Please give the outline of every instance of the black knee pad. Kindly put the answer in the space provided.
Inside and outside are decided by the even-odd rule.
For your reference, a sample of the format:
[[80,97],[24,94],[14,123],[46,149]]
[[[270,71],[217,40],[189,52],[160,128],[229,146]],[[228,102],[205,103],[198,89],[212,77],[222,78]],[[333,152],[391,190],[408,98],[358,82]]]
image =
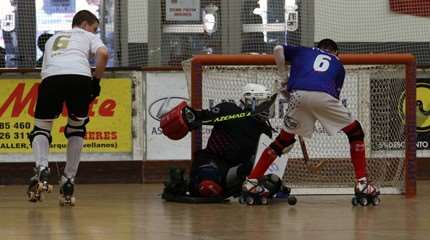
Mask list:
[[43,129],[36,126],[35,125],[33,129],[28,136],[29,142],[30,140],[30,146],[31,146],[34,139],[37,135],[42,135],[46,137],[48,140],[50,145],[52,141],[52,137],[49,130]]
[[66,125],[64,130],[64,134],[67,139],[71,137],[72,136],[78,136],[84,138],[86,133],[86,125],[89,121],[88,117],[87,119],[83,120],[81,125],[77,126],[73,126],[69,124]]
[[364,133],[362,129],[361,124],[357,121],[356,121],[351,124],[354,124],[352,128],[347,132],[345,132],[349,140],[349,142],[357,141],[362,140],[360,141],[364,140]]
[[245,181],[247,175],[248,176],[249,175],[251,171],[253,166],[253,162],[249,161],[242,163],[228,169],[224,180],[225,184],[225,195],[226,197],[233,196],[239,196],[241,192],[243,182]]
[[245,162],[232,167],[227,170],[226,175],[224,181],[225,182],[227,187],[229,187],[232,185],[236,185],[236,183],[240,183],[240,185],[242,184],[246,177],[247,176],[248,176],[251,171],[253,166],[253,162]]

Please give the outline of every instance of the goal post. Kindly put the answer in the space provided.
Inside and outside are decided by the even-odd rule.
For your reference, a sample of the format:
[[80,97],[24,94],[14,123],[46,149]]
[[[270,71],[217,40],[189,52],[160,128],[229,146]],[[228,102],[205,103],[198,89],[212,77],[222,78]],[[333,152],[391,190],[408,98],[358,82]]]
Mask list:
[[[341,54],[340,58],[346,68],[346,77],[340,100],[362,124],[365,132],[366,154],[369,176],[373,180],[381,187],[381,192],[387,194],[403,194],[407,197],[414,197],[416,193],[416,124],[415,107],[416,96],[415,89],[416,69],[415,56],[408,54]],[[196,109],[208,108],[222,101],[234,101],[238,103],[242,86],[249,82],[263,84],[271,90],[276,79],[276,67],[273,55],[197,55],[182,64],[187,77],[192,107]],[[297,144],[288,155],[289,160],[287,170],[284,178],[296,191],[311,194],[329,193],[336,194],[352,193],[354,182],[353,170],[349,154],[348,139],[340,133],[329,138],[323,128],[317,123],[313,137],[306,140],[311,160],[327,160],[328,164],[318,173],[310,173],[304,166],[301,152]],[[205,126],[192,132],[191,153],[205,147],[211,128]],[[277,130],[282,129],[284,109],[288,103],[283,98],[278,98],[270,122]]]

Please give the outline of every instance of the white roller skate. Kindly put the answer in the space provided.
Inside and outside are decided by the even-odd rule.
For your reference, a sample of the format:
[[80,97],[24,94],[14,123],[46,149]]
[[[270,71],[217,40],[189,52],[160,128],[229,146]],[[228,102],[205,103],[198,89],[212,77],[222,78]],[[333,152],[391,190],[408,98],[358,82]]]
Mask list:
[[359,204],[362,206],[366,206],[370,204],[375,205],[373,206],[379,205],[381,201],[379,197],[380,193],[376,186],[375,186],[370,182],[368,182],[366,177],[359,179],[355,187],[355,195],[352,199],[352,202],[353,206],[357,206]]
[[53,188],[53,186],[48,183],[50,172],[49,168],[45,167],[41,167],[39,168],[34,168],[35,174],[30,180],[30,183],[27,192],[27,196],[29,201],[32,202],[42,201],[43,197],[42,193],[44,192],[48,193],[52,192]]
[[72,178],[67,178],[64,176],[62,176],[60,184],[60,191],[59,202],[60,206],[74,206],[75,204],[75,197],[73,196],[74,190],[74,179]]
[[239,203],[243,204],[252,205],[265,205],[269,204],[270,198],[270,191],[257,179],[249,179],[247,178],[243,184],[242,187],[242,193],[240,197],[239,198]]

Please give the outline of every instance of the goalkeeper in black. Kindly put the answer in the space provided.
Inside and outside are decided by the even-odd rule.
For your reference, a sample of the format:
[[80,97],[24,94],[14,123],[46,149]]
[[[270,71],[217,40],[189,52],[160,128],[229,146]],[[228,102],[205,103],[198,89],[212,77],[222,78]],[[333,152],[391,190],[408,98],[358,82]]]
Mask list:
[[176,169],[171,169],[162,197],[166,200],[184,202],[198,202],[203,199],[223,200],[231,196],[239,196],[242,190],[241,186],[246,177],[250,172],[253,166],[260,137],[263,133],[271,138],[273,130],[269,122],[269,109],[275,99],[265,86],[257,84],[246,84],[243,89],[240,105],[230,102],[223,102],[207,110],[196,110],[189,107],[184,101],[167,113],[163,115],[160,121],[160,125],[163,130],[163,134],[172,139],[177,140],[183,138],[189,131],[197,128],[204,124],[214,125],[205,149],[195,151],[189,177],[184,176],[184,170]]

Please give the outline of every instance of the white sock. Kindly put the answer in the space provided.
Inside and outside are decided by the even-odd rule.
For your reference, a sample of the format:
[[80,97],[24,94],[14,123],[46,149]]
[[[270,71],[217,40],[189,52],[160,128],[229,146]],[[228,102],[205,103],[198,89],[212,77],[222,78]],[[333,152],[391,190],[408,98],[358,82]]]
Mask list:
[[49,145],[49,141],[47,137],[43,135],[36,135],[33,140],[32,145],[33,154],[35,159],[36,164],[36,168],[47,168],[48,166],[48,159]]
[[80,157],[83,146],[83,138],[78,136],[72,136],[68,138],[67,153],[67,160],[64,172],[64,175],[68,178],[75,178],[75,177],[77,173],[80,160]]

